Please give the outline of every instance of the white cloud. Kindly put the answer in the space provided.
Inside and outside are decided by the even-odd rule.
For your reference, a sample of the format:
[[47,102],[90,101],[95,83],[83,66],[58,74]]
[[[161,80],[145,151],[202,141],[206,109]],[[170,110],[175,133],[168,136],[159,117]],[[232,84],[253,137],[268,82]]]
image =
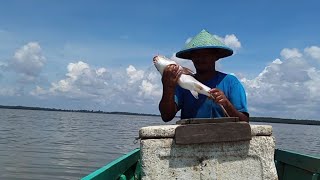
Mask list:
[[150,81],[146,80],[144,80],[140,83],[142,84],[138,87],[140,88],[139,95],[145,97],[157,97],[157,98],[161,96],[162,94],[161,88],[160,88],[159,84],[154,84]]
[[220,37],[216,35],[213,36],[222,42],[229,47],[235,50],[237,50],[241,48],[241,43],[238,39],[234,34],[230,34],[232,35],[227,35],[223,38],[224,37]]
[[320,63],[320,47],[314,46],[310,46],[312,47],[308,47],[304,49],[304,52],[309,56],[310,56],[315,59],[319,61]]
[[228,46],[232,48],[238,49],[241,48],[241,44],[237,37],[233,34],[229,35],[226,35],[224,39],[224,43]]
[[143,79],[144,75],[144,71],[140,70],[139,71],[137,70],[136,69],[134,66],[130,65],[129,66],[126,70],[127,74],[129,78],[129,83],[134,83],[142,79]]
[[249,109],[252,115],[257,116],[282,117],[304,119],[319,119],[318,113],[320,105],[320,96],[318,92],[320,91],[320,71],[316,67],[312,67],[309,60],[306,58],[306,54],[301,54],[298,49],[290,49],[286,48],[281,51],[281,55],[284,59],[283,60],[277,59],[268,65],[257,77],[250,79],[242,78],[241,80],[245,86],[248,96]]
[[299,51],[298,49],[294,48],[292,49],[286,48],[282,50],[280,54],[281,54],[281,55],[284,59],[297,58],[301,58],[302,56],[302,55]]
[[70,63],[67,67],[68,72],[66,73],[65,78],[60,80],[56,82],[51,83],[51,87],[47,90],[41,87],[36,87],[36,89],[31,92],[32,95],[39,96],[45,95],[48,96],[62,96],[74,99],[83,99],[94,98],[91,100],[99,100],[100,97],[106,96],[111,89],[108,87],[108,83],[111,79],[110,73],[104,68],[94,68],[90,67],[87,63],[80,61],[76,63]]
[[45,96],[49,97],[52,96],[60,96],[75,100],[83,101],[85,100],[106,105],[107,104],[114,106],[131,105],[135,108],[143,106],[147,104],[154,105],[158,103],[162,93],[161,80],[160,75],[154,67],[150,68],[145,71],[136,69],[133,65],[129,65],[126,69],[109,71],[105,68],[94,68],[82,61],[78,61],[77,63],[70,63],[67,67],[68,72],[66,73],[65,78],[51,84],[51,88],[47,89],[38,86],[29,93],[32,95],[41,97]]
[[136,105],[142,106],[146,104],[152,105],[156,105],[159,101],[162,94],[161,76],[159,72],[153,66],[149,68],[145,71],[141,70],[137,70],[134,66],[130,65],[126,70],[126,73],[127,77],[123,84],[121,88],[122,89],[121,93],[126,95],[121,97],[125,98],[124,100],[123,98],[124,104],[131,103],[135,104]]
[[25,45],[16,51],[13,58],[10,60],[9,65],[9,69],[13,70],[21,76],[21,81],[26,82],[32,82],[36,80],[40,74],[44,65],[46,60],[44,56],[42,55],[42,51],[40,45],[36,42],[29,42],[29,43]]
[[111,89],[107,85],[111,78],[111,74],[109,74],[105,68],[91,68],[87,63],[80,61],[76,63],[69,63],[68,68],[67,66],[68,71],[66,74],[66,78],[61,80],[57,82],[53,82],[49,92],[56,95],[64,95],[68,97],[75,98],[98,98],[107,94],[108,91],[105,89]]

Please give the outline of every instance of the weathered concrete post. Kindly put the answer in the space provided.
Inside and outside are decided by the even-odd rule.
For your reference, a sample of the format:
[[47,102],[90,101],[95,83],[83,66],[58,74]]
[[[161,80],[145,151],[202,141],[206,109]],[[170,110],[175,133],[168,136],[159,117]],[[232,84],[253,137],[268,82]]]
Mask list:
[[[175,125],[153,126],[141,128],[139,133],[141,140],[141,153],[142,175],[142,180],[149,180],[162,179],[166,180],[173,179],[198,179],[227,180],[225,179],[239,180],[243,179],[254,180],[268,179],[273,180],[277,179],[276,169],[274,163],[274,158],[275,142],[272,133],[272,127],[267,125],[250,125],[246,123],[240,123],[244,128],[244,124],[249,127],[249,134],[250,138],[237,138],[242,134],[236,133],[237,129],[230,133],[230,123],[225,123],[213,124],[211,123],[201,127],[192,125]],[[217,135],[211,132],[211,129],[217,131]],[[235,123],[234,127],[238,128],[239,123]],[[229,132],[223,132],[225,128]],[[201,129],[201,131],[193,130],[195,129]],[[199,143],[196,142],[199,136]],[[188,137],[188,132],[190,132],[190,137]]]

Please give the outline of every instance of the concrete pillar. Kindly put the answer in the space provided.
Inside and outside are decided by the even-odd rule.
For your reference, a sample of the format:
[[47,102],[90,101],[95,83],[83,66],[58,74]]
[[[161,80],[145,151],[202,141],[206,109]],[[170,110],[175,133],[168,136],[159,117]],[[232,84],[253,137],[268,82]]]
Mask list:
[[177,145],[175,142],[175,129],[181,125],[166,125],[162,126],[153,126],[141,128],[139,133],[141,140],[141,150],[142,180],[154,180],[158,179],[167,180],[174,179],[229,180],[239,180],[244,179],[253,180],[258,179],[273,180],[277,179],[276,169],[274,163],[274,159],[275,141],[272,135],[272,127],[267,125],[250,125],[251,129],[251,140],[246,140],[226,142],[217,142],[197,144]]

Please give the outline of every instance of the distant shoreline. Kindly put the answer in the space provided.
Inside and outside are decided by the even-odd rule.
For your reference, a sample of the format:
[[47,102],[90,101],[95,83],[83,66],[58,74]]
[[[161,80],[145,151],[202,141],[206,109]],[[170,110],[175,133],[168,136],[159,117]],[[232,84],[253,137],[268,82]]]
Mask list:
[[113,114],[130,115],[148,116],[159,116],[161,115],[151,114],[141,113],[123,112],[105,112],[100,110],[96,111],[92,110],[69,110],[63,109],[49,108],[37,107],[19,106],[8,106],[0,105],[0,109],[14,109],[27,110],[31,110],[48,111],[52,111],[69,112],[73,112],[88,113],[92,113],[109,114]]
[[276,123],[289,124],[293,124],[310,125],[319,125],[320,127],[320,121],[314,120],[306,120],[290,119],[280,118],[264,117],[250,117],[250,122],[257,122],[272,123]]
[[[13,109],[30,110],[49,111],[71,112],[90,113],[109,114],[127,115],[146,116],[156,116],[160,117],[160,115],[154,114],[139,113],[127,112],[106,112],[98,110],[99,111],[89,110],[70,110],[51,108],[36,107],[18,106],[10,106],[0,105],[0,109]],[[320,120],[306,120],[288,119],[282,118],[262,117],[250,117],[250,122],[254,122],[273,123],[294,124],[309,125],[320,125]]]

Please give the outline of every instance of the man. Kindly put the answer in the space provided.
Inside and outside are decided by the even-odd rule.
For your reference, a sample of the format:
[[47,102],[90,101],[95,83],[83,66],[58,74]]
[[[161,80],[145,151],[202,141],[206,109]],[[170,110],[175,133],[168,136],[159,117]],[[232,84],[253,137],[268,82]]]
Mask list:
[[181,119],[196,118],[208,118],[225,117],[224,112],[220,105],[222,105],[231,117],[239,117],[239,121],[249,121],[249,114],[247,108],[246,96],[244,88],[238,79],[234,76],[220,72],[215,70],[215,61],[233,54],[233,51],[205,30],[203,30],[189,42],[184,49],[175,54],[180,58],[192,60],[193,63],[196,69],[196,73],[194,76],[197,80],[211,88],[210,93],[214,97],[212,99],[200,94],[198,99],[194,98],[190,91],[183,89],[176,83],[183,72],[175,65],[170,65],[164,70],[162,78],[163,90],[163,94],[159,104],[159,108],[163,121],[167,122],[172,120],[180,109],[181,111]]

